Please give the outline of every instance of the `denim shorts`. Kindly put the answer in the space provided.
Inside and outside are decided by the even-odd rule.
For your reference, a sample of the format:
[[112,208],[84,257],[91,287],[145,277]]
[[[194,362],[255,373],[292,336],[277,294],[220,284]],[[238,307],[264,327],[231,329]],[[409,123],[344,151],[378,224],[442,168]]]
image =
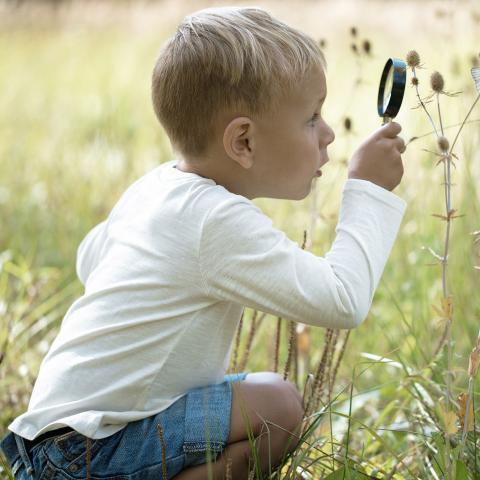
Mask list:
[[[151,417],[128,423],[123,429],[108,437],[99,439],[90,439],[74,430],[60,435],[47,438],[29,449],[23,438],[10,431],[1,441],[0,445],[16,479],[25,480],[81,479],[124,480],[158,480],[170,479],[186,468],[215,460],[220,452],[225,448],[230,431],[230,421],[233,383],[245,380],[247,372],[225,375],[224,382],[190,390],[165,410]],[[87,463],[89,473],[87,477]]]

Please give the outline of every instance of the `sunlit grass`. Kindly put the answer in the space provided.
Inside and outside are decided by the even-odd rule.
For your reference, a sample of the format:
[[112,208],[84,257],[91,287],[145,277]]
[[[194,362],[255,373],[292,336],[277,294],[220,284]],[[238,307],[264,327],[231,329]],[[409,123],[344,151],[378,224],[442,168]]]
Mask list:
[[[0,29],[0,271],[0,409],[0,436],[15,417],[25,410],[39,366],[70,303],[83,292],[75,274],[75,254],[80,241],[90,228],[105,218],[125,188],[143,173],[172,158],[171,148],[153,114],[150,101],[150,76],[156,54],[167,33],[118,27],[110,22],[105,29],[47,26]],[[351,398],[354,419],[350,426],[349,453],[358,459],[363,456],[378,467],[391,457],[386,444],[401,456],[423,444],[414,434],[389,431],[388,424],[407,419],[413,403],[408,391],[413,387],[403,365],[420,375],[429,363],[442,330],[431,307],[442,293],[440,266],[426,266],[434,260],[426,247],[439,251],[443,241],[442,223],[430,214],[442,212],[442,171],[422,148],[435,149],[432,135],[411,143],[405,153],[405,177],[395,193],[406,199],[409,206],[365,324],[352,331],[334,392],[344,391],[329,413],[334,435],[344,438]],[[358,63],[349,49],[348,28],[341,33],[318,31],[316,38],[327,36],[329,94],[325,114],[336,130],[337,139],[330,152],[331,159],[315,189],[315,207],[322,216],[309,236],[314,239],[313,252],[321,256],[328,251],[334,236],[341,190],[346,174],[345,161],[356,146],[380,121],[375,112],[376,80],[386,54],[401,57],[416,44],[399,48],[385,32],[373,32],[375,56],[360,59],[365,83],[354,90],[350,111],[345,110],[344,86],[353,87],[351,77]],[[464,216],[454,221],[448,274],[455,305],[453,370],[455,374],[453,393],[466,391],[468,355],[476,339],[480,322],[480,273],[472,268],[478,259],[470,232],[480,229],[480,179],[479,123],[467,125],[455,153],[461,158],[453,172],[453,203]],[[463,98],[446,100],[443,107],[448,125],[461,121],[473,95],[469,73],[472,52],[451,36],[450,50],[444,53],[445,77],[452,90],[463,90]],[[300,244],[309,223],[313,195],[301,202],[254,200],[288,236]],[[271,342],[275,319],[267,316],[254,340],[248,371],[272,370]],[[408,88],[399,119],[405,139],[431,131],[420,111],[409,109],[415,105],[414,93]],[[353,390],[349,392],[353,368],[367,359],[362,352],[400,362],[396,365],[371,360],[371,367],[355,377]],[[323,346],[324,329],[311,329],[311,365],[318,364]],[[439,57],[432,43],[423,37],[421,54],[427,63]],[[325,414],[316,434],[330,438],[330,425]],[[354,119],[352,132],[342,129],[346,112]],[[280,366],[286,364],[287,348],[285,340],[280,347]],[[432,378],[442,391],[445,380],[437,374]],[[405,23],[405,37],[410,40],[413,34]],[[253,312],[247,311],[245,333]],[[378,430],[379,440],[367,429]],[[400,466],[405,476],[409,469]],[[361,35],[363,22],[358,18]],[[421,461],[416,471],[422,473]]]

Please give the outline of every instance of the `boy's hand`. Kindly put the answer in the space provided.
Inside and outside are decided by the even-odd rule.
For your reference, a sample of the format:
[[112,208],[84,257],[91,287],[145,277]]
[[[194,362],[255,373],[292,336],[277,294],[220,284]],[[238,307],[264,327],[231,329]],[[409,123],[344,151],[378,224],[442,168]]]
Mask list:
[[400,132],[402,128],[397,122],[388,122],[368,137],[357,149],[354,153],[348,165],[348,178],[354,178],[368,180],[390,191],[394,189],[400,182],[404,172],[401,155],[405,150],[405,143],[403,139],[397,136]]

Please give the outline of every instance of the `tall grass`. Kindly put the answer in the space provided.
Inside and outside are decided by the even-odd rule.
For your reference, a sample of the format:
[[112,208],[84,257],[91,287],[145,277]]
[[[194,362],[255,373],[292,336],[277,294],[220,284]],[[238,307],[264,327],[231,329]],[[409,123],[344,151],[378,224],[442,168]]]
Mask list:
[[[448,449],[459,457],[461,449],[468,473],[455,464],[457,478],[475,478],[478,460],[476,453],[477,430],[462,432],[458,396],[468,391],[474,416],[479,403],[474,378],[467,370],[469,356],[478,334],[480,314],[478,252],[471,233],[480,229],[480,168],[478,123],[467,123],[455,149],[459,158],[451,192],[453,205],[465,216],[455,220],[454,240],[449,244],[449,268],[445,277],[455,302],[455,320],[451,325],[452,356],[435,355],[446,322],[434,309],[443,293],[441,269],[429,253],[442,251],[443,239],[437,219],[429,214],[441,211],[444,199],[441,188],[443,176],[428,151],[438,148],[430,123],[414,108],[416,101],[414,87],[408,87],[399,117],[405,138],[414,137],[404,155],[405,177],[396,192],[410,204],[365,324],[349,333],[328,331],[275,318],[246,309],[236,341],[230,371],[278,371],[294,381],[310,403],[297,452],[286,457],[270,478],[392,478],[446,478]],[[0,33],[0,262],[0,436],[6,433],[7,425],[26,408],[38,368],[70,303],[82,293],[74,270],[76,249],[87,231],[106,216],[123,190],[136,178],[172,156],[169,143],[155,119],[150,105],[149,80],[155,57],[172,24],[160,30],[139,28],[139,12],[130,25],[125,12],[117,26],[108,15],[121,15],[103,7],[96,14],[92,5],[84,7],[97,20],[82,23],[66,10],[37,17],[47,21],[33,23],[26,9],[3,17]],[[404,56],[408,48],[418,47],[429,70],[447,68],[452,91],[463,91],[457,98],[446,98],[442,108],[445,113],[444,133],[456,131],[476,95],[469,72],[477,57],[478,36],[467,37],[467,25],[478,32],[478,10],[464,1],[456,17],[441,14],[445,7],[427,1],[424,7],[405,3],[378,11],[377,19],[387,19],[397,7],[410,19],[420,15],[431,27],[430,39],[404,21],[400,33],[373,28],[368,15],[355,15],[355,35],[351,29],[353,18],[345,17],[323,31],[307,19],[329,14],[325,7],[304,3],[305,30],[324,42],[329,68],[326,76],[329,89],[325,110],[337,134],[324,175],[306,200],[298,203],[260,199],[254,200],[291,238],[316,254],[324,255],[334,238],[341,188],[346,176],[346,163],[356,144],[381,122],[375,115],[376,83],[386,56]],[[458,434],[445,441],[444,433],[449,415],[438,408],[448,377]],[[282,14],[284,6],[260,2],[274,14]],[[157,15],[162,13],[162,3],[150,7]],[[461,16],[462,31],[455,30],[455,20]],[[171,20],[180,20],[181,14],[169,13]],[[441,58],[437,44],[444,40]],[[368,30],[369,52],[364,47]],[[153,16],[145,5],[145,18]],[[401,32],[402,50],[397,47]]]

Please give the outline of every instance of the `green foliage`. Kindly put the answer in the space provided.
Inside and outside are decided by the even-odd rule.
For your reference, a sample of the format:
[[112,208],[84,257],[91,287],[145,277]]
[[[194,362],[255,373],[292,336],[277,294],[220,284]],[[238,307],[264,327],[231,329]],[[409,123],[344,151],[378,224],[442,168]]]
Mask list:
[[[160,46],[168,34],[155,29],[139,32],[110,25],[98,29],[24,26],[0,29],[0,248],[0,437],[5,434],[8,424],[26,408],[37,371],[70,303],[81,294],[81,286],[75,277],[75,251],[86,232],[107,215],[125,188],[146,171],[173,157],[169,143],[152,112],[149,87],[151,71]],[[426,246],[438,252],[443,242],[443,224],[430,214],[443,211],[441,167],[434,167],[434,158],[421,150],[432,146],[431,136],[410,144],[405,155],[405,177],[395,193],[408,201],[408,208],[365,324],[352,332],[335,389],[335,397],[317,414],[318,422],[305,434],[299,455],[288,459],[314,472],[313,478],[339,479],[388,478],[398,479],[432,478],[432,469],[440,479],[445,471],[445,437],[440,433],[441,419],[435,406],[445,390],[445,353],[432,357],[443,328],[431,307],[441,295],[440,267],[426,265],[434,261]],[[468,356],[477,335],[480,316],[479,272],[472,268],[479,258],[469,233],[480,228],[478,128],[465,127],[457,152],[460,158],[454,171],[454,205],[464,217],[454,220],[448,274],[454,301],[454,394],[465,392]],[[324,256],[334,236],[339,200],[346,170],[341,160],[349,157],[354,147],[378,124],[372,100],[376,84],[352,88],[351,74],[357,62],[346,57],[340,31],[336,51],[327,52],[335,68],[330,70],[329,96],[325,107],[337,134],[331,161],[317,185],[319,195],[313,209],[324,217],[309,234],[315,241],[313,253]],[[255,201],[290,237],[300,243],[303,229],[310,227],[311,198],[302,203],[261,199]],[[477,479],[477,431],[468,433],[464,456],[460,456],[457,435],[452,446],[456,479]],[[249,371],[271,370],[272,359],[267,353],[275,319],[267,317],[255,340]],[[469,99],[469,74],[464,50],[450,42],[451,52],[442,51],[442,61],[456,61],[455,81]],[[414,102],[407,91],[399,121],[405,128],[405,137],[430,131],[418,111],[409,111]],[[312,329],[310,358],[312,366],[318,362],[323,338],[323,329]],[[378,56],[402,55],[394,36],[384,35]],[[342,132],[345,91],[352,91],[347,108],[357,130]],[[371,60],[362,65],[364,79],[376,79],[380,67]],[[449,125],[460,120],[452,115],[465,107],[452,98],[447,115]],[[427,38],[423,57],[434,60],[438,48]],[[280,350],[280,366],[286,362],[286,341]],[[351,377],[354,366],[362,363],[368,367]],[[270,479],[284,478],[274,471]]]

